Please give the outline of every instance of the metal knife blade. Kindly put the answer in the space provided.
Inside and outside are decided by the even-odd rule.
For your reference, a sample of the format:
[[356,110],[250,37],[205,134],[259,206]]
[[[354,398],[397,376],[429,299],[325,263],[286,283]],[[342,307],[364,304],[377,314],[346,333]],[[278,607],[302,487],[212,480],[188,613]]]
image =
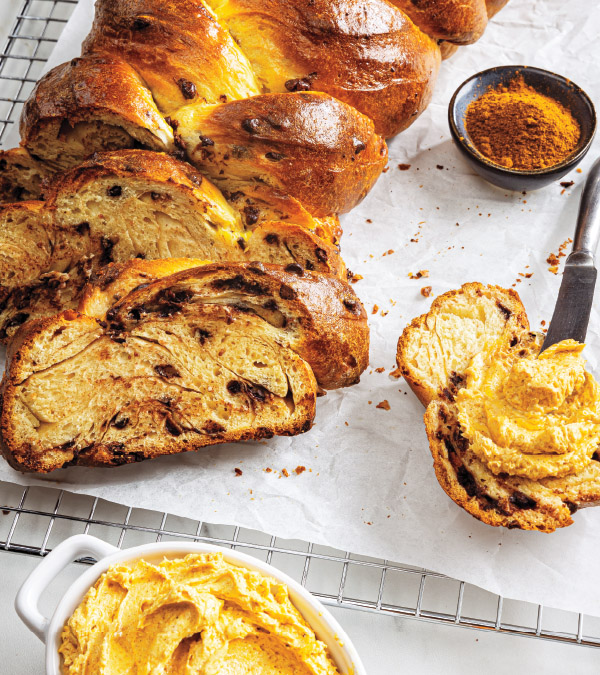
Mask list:
[[582,194],[572,252],[567,258],[558,297],[551,322],[540,353],[552,345],[569,338],[581,342],[585,341],[592,306],[597,275],[594,259],[594,255],[600,239],[600,158],[595,163],[590,171]]

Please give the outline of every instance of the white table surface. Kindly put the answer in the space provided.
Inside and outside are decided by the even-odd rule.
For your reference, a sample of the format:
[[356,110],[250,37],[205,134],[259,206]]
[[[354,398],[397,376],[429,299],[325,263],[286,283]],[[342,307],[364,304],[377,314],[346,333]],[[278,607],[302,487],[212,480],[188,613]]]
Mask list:
[[[371,675],[397,675],[401,673],[421,674],[440,673],[447,675],[499,675],[512,672],[550,675],[567,673],[575,675],[583,675],[599,672],[600,651],[590,648],[554,643],[546,641],[433,624],[411,619],[393,618],[355,611],[333,608],[333,612],[353,641]],[[0,551],[0,659],[0,672],[4,675],[42,675],[44,670],[44,647],[21,623],[13,608],[14,597],[19,586],[39,561],[33,557]],[[0,46],[4,45],[5,39],[12,27],[15,14],[22,4],[21,0],[0,0]],[[81,571],[81,567],[73,565],[65,571],[43,600],[42,607],[50,611],[71,579]],[[2,499],[0,486],[0,504]]]

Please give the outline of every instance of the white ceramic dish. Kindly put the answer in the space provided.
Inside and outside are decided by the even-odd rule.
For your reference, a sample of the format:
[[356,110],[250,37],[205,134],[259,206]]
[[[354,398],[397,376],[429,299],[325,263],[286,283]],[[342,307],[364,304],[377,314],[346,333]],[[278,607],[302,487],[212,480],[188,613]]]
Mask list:
[[[16,597],[15,606],[17,613],[30,630],[46,645],[46,675],[61,675],[61,665],[58,650],[62,628],[79,604],[87,591],[112,564],[133,562],[142,558],[151,562],[168,558],[179,558],[191,553],[206,553],[221,552],[228,562],[273,577],[287,586],[291,600],[317,635],[328,647],[332,657],[342,675],[367,675],[356,651],[342,628],[326,609],[305,589],[295,581],[275,568],[250,556],[228,549],[201,543],[154,543],[122,550],[94,537],[82,534],[71,537],[62,542],[40,563],[23,584]],[[38,608],[40,596],[61,570],[71,562],[86,555],[92,556],[99,561],[83,573],[69,588],[56,608],[51,618],[43,617]]]

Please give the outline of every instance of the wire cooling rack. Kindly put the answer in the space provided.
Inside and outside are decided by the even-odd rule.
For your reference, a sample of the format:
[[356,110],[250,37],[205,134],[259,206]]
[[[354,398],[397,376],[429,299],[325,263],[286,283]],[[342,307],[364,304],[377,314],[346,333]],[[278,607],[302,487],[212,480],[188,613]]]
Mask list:
[[[25,488],[0,481],[0,550],[34,556],[44,556],[62,540],[74,534],[89,533],[121,547],[129,547],[153,541],[203,541],[241,550],[274,565],[300,582],[326,604],[437,623],[532,637],[600,648],[600,619],[526,603],[507,600],[466,583],[429,571],[298,541],[284,540],[237,527],[214,525],[176,517],[168,514],[129,508],[94,498],[48,488]],[[14,3],[17,13],[14,26],[0,56],[0,145],[11,126],[17,124],[20,111],[78,0],[0,0]],[[86,558],[78,562],[90,564],[93,560]]]

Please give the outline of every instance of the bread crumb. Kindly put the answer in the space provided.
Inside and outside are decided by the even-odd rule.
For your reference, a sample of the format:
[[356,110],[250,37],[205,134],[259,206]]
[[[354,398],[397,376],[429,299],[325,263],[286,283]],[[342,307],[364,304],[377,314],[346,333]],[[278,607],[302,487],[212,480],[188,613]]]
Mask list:
[[371,405],[372,403],[371,399],[370,401],[369,399],[368,404]]
[[375,315],[379,310],[379,306],[376,304],[375,303],[372,309],[372,314]]
[[236,467],[234,470],[235,476],[240,476],[244,473],[243,472],[240,468]]
[[401,171],[406,171],[410,169],[412,165],[404,163],[400,163],[399,165],[398,163],[398,169]]
[[400,379],[402,377],[402,373],[400,368],[399,367],[394,369],[390,372],[390,376],[396,379]]
[[429,297],[431,294],[432,290],[432,286],[426,286],[422,288],[420,292],[423,297]]
[[356,283],[361,280],[364,279],[363,275],[357,274],[353,274],[350,280],[352,284]]
[[388,411],[390,410],[390,405],[387,399],[382,401],[376,405],[376,408],[381,409]]
[[380,368],[376,368],[375,371],[377,373],[382,373],[386,370],[385,369],[384,367],[378,367]]
[[411,279],[416,279],[425,278],[429,277],[429,270],[419,270],[418,272],[414,274],[410,272],[407,276]]
[[349,426],[348,422],[346,421],[344,422],[345,426]]
[[368,218],[366,220],[367,223],[371,223],[373,222],[372,219]]
[[560,182],[560,184],[563,188],[567,189],[573,186],[574,185],[574,181],[564,181]]
[[387,311],[381,310],[380,315],[383,317],[387,316],[389,312],[390,311]]
[[273,470],[269,467],[268,467],[263,470],[267,473],[271,473],[272,471]]
[[389,249],[389,250],[383,253],[382,256],[383,257],[384,257],[388,255],[394,254],[396,252],[392,249]]
[[306,471],[306,467],[302,465],[300,465],[296,467],[295,472],[298,476],[299,475]]
[[281,472],[283,476],[288,477],[289,477],[289,473],[285,467]]

